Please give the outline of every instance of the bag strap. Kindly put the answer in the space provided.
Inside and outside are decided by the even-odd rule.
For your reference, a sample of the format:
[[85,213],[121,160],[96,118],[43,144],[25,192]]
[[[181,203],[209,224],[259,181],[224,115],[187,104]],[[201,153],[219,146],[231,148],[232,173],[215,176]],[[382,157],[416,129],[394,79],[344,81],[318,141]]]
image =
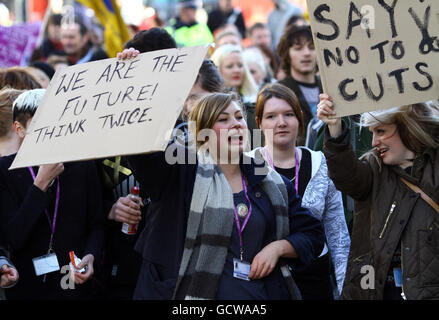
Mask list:
[[403,183],[407,185],[409,188],[415,192],[420,194],[422,199],[425,201],[439,214],[439,205],[424,192],[417,186],[411,183],[405,179],[401,177],[400,177]]

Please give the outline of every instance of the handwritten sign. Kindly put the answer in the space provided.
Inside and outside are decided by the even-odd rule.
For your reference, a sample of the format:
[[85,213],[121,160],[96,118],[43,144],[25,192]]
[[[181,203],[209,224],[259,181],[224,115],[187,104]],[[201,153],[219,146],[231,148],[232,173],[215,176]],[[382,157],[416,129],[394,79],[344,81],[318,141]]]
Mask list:
[[308,4],[314,41],[316,45],[319,67],[324,89],[333,98],[337,116],[342,116],[426,101],[439,98],[439,0],[308,0]]
[[35,23],[14,25],[8,27],[0,26],[0,67],[5,68],[15,66],[27,66],[32,53],[36,46],[41,24],[37,22]]
[[121,61],[114,58],[73,66],[57,72],[39,106],[31,123],[27,135],[10,169],[34,165],[92,159],[165,150],[174,125],[183,107],[184,102],[195,80],[202,62],[207,52],[207,46],[170,49],[141,54],[134,59]]

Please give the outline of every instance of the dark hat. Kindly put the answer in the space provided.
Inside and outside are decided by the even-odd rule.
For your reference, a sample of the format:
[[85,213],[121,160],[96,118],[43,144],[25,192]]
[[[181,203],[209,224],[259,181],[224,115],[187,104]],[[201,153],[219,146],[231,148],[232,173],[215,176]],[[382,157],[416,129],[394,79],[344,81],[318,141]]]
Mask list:
[[189,8],[198,9],[196,8],[200,7],[199,1],[195,0],[179,0],[178,3],[178,7],[181,8]]
[[54,68],[50,65],[44,62],[38,61],[35,62],[30,65],[30,66],[41,70],[42,71],[50,78],[51,80],[55,72]]

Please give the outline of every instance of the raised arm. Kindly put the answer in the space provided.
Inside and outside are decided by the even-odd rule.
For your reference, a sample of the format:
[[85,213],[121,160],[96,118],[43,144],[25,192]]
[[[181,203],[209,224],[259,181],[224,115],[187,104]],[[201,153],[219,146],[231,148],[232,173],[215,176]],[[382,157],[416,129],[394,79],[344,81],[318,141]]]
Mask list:
[[325,139],[323,151],[325,155],[328,167],[328,172],[337,189],[347,194],[356,200],[362,200],[369,195],[372,185],[372,170],[368,163],[359,160],[355,154],[350,143],[350,136],[349,129],[345,123],[341,121],[341,118],[328,118],[331,116],[336,116],[331,98],[325,94],[321,94],[317,112],[317,116],[326,124],[325,133]]

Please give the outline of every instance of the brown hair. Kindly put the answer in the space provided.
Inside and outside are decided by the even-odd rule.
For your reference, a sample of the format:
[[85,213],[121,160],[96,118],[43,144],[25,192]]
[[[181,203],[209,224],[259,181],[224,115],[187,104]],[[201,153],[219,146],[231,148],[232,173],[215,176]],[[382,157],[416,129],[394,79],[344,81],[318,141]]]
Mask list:
[[278,44],[277,49],[277,53],[281,61],[281,67],[284,72],[289,76],[291,69],[291,62],[289,53],[289,49],[294,45],[304,42],[309,42],[313,43],[313,40],[310,26],[301,26],[289,25],[285,30]]
[[13,122],[13,115],[12,106],[14,101],[23,91],[7,88],[0,90],[0,138],[5,137],[10,133]]
[[12,67],[10,68],[4,69],[0,71],[0,89],[7,87],[9,87],[20,90],[34,89],[41,88],[41,86],[37,80],[24,68],[20,67]]
[[[214,125],[221,113],[233,102],[242,108],[239,98],[236,94],[232,92],[233,93],[211,93],[204,96],[196,102],[196,103],[189,114],[189,121],[196,125],[194,129],[193,124],[189,129],[192,131],[193,137],[197,137],[199,132],[204,129],[211,129]],[[199,141],[195,139],[197,148],[204,144],[205,141]]]
[[255,108],[255,120],[260,128],[261,121],[263,117],[264,109],[266,103],[270,98],[275,97],[283,100],[289,104],[294,112],[298,120],[299,124],[299,134],[303,136],[304,134],[304,123],[302,111],[297,97],[293,91],[287,87],[278,83],[268,84],[262,88],[258,96]]

